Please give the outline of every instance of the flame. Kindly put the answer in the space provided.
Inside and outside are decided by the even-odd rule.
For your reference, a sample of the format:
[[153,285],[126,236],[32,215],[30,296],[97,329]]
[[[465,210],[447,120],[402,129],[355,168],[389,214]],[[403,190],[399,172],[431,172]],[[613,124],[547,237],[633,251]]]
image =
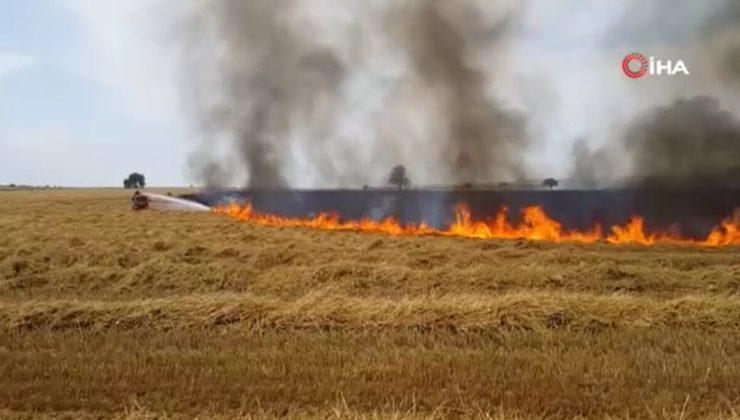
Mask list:
[[468,208],[464,205],[458,205],[455,209],[455,220],[447,229],[437,229],[425,224],[416,224],[402,225],[393,217],[380,221],[365,219],[354,221],[341,221],[339,215],[331,213],[322,213],[312,218],[293,218],[261,213],[254,210],[250,203],[243,205],[233,204],[214,208],[215,213],[225,215],[238,220],[266,226],[302,227],[325,230],[373,232],[397,236],[404,235],[426,236],[430,235],[486,239],[523,239],[537,241],[588,243],[604,241],[611,244],[636,244],[647,245],[664,244],[697,245],[712,247],[740,245],[740,211],[714,228],[704,240],[687,239],[670,232],[645,232],[644,219],[638,216],[633,216],[625,226],[612,226],[605,237],[599,224],[586,231],[568,231],[563,229],[561,223],[549,217],[541,206],[533,206],[525,208],[522,213],[522,222],[516,226],[509,221],[507,208],[502,208],[491,221],[474,221]]
[[512,225],[508,220],[506,208],[502,208],[491,222],[473,222],[469,209],[463,205],[458,205],[455,210],[455,222],[445,231],[440,232],[440,234],[452,236],[487,239],[521,239],[540,240],[556,242],[571,242],[592,243],[598,241],[601,236],[601,230],[599,226],[595,226],[591,231],[584,232],[570,231],[563,231],[560,223],[548,217],[544,210],[538,206],[528,207],[523,210],[523,223],[517,226]]

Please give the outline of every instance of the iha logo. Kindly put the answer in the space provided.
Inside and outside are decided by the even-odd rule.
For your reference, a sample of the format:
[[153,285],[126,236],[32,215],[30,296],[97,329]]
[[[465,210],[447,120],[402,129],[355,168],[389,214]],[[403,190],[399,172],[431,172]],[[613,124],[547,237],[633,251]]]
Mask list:
[[670,60],[659,60],[652,57],[647,58],[641,54],[634,52],[627,55],[622,62],[622,69],[626,76],[634,79],[643,77],[647,74],[660,76],[665,75],[673,76],[678,74],[689,75],[690,73],[685,63],[681,60],[674,61]]

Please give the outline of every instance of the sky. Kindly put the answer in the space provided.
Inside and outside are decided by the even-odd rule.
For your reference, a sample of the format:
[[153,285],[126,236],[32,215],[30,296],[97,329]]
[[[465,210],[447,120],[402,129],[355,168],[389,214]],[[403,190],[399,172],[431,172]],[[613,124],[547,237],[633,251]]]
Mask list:
[[131,171],[143,172],[154,185],[189,185],[186,163],[189,148],[187,124],[178,108],[175,79],[166,50],[169,35],[152,18],[154,0],[0,0],[0,184],[60,185],[67,186],[118,186]]
[[[144,172],[150,185],[171,186],[198,184],[188,169],[188,159],[199,143],[197,129],[181,103],[178,87],[185,69],[177,67],[179,48],[176,23],[190,3],[174,0],[0,0],[0,184],[21,184],[75,186],[120,186],[129,172]],[[523,24],[525,31],[509,58],[507,70],[497,77],[496,89],[505,104],[525,111],[536,143],[528,159],[535,176],[565,176],[569,171],[571,143],[582,137],[597,145],[610,141],[614,128],[652,106],[665,103],[673,97],[710,93],[723,99],[732,110],[738,109],[736,92],[707,89],[698,60],[691,61],[692,46],[654,44],[641,32],[640,42],[609,43],[605,33],[625,11],[624,0],[533,0]],[[636,83],[623,76],[619,66],[624,55],[635,50],[686,59],[693,73],[690,80],[653,79]],[[312,0],[319,15],[331,4],[331,0]],[[374,107],[369,90],[354,95]],[[294,185],[303,186],[301,180],[312,179],[303,173],[294,173]],[[372,133],[364,127],[355,127],[355,133]],[[680,3],[686,8],[699,3],[687,0]],[[380,60],[374,65],[387,69],[387,62]]]

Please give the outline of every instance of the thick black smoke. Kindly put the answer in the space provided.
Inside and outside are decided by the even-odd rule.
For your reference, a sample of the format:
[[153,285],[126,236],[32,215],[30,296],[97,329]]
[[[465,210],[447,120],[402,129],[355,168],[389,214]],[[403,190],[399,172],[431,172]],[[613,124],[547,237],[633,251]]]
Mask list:
[[436,138],[429,139],[432,148],[439,152],[437,169],[450,183],[501,181],[524,177],[523,156],[527,143],[524,117],[506,110],[486,92],[492,69],[481,69],[481,53],[492,48],[506,49],[516,19],[512,14],[489,23],[482,19],[483,12],[474,1],[417,0],[403,3],[393,9],[389,22],[389,30],[407,54],[415,77],[419,78],[421,88],[431,93],[446,126],[446,131]]
[[727,111],[722,109],[718,101],[709,97],[697,97],[690,99],[680,99],[665,107],[660,107],[641,117],[627,130],[624,142],[627,153],[633,165],[632,171],[636,181],[642,184],[656,185],[665,184],[700,186],[711,185],[740,186],[740,122]]
[[[647,3],[636,0],[624,8],[629,13],[637,5],[644,6],[639,14],[627,13],[609,36],[613,46],[622,46],[640,50],[635,46],[647,46],[648,51],[664,49],[686,55],[693,75],[662,80],[664,90],[651,92],[665,98],[665,102],[637,116],[625,126],[621,135],[601,149],[593,151],[588,149],[585,142],[578,142],[574,147],[572,177],[578,185],[588,187],[598,184],[604,185],[604,179],[611,179],[612,186],[619,177],[610,162],[623,158],[627,163],[626,184],[634,186],[703,186],[740,186],[740,124],[734,104],[722,102],[708,93],[685,96],[679,93],[691,86],[694,92],[711,92],[736,90],[740,81],[740,3],[736,0],[708,0],[702,4],[689,1],[657,0]],[[638,91],[634,101],[643,100],[646,91]],[[657,83],[659,80],[641,80],[640,83]]]
[[[203,35],[209,34],[213,38],[207,47],[214,50],[215,62],[198,63],[187,71],[201,71],[209,65],[214,66],[218,81],[215,86],[196,86],[202,90],[214,89],[209,92],[200,92],[200,97],[211,95],[220,99],[213,108],[200,109],[210,143],[220,136],[233,143],[228,149],[235,155],[235,159],[222,159],[210,153],[216,144],[206,143],[192,161],[199,177],[208,184],[222,183],[232,178],[240,171],[246,171],[248,186],[268,188],[287,186],[283,168],[289,164],[293,140],[297,134],[305,136],[323,136],[332,124],[337,100],[345,74],[344,64],[330,48],[315,40],[310,26],[302,23],[295,13],[295,2],[290,0],[220,0],[207,3],[204,18],[195,28]],[[320,138],[315,145],[320,148],[322,143]]]
[[649,187],[740,187],[740,121],[714,98],[706,96],[698,96],[688,99],[678,99],[668,105],[657,107],[638,117],[627,127],[619,143],[596,150],[590,150],[584,140],[577,141],[573,151],[573,176],[581,187],[590,188],[614,185],[615,169],[612,162],[619,158],[626,159],[629,165],[627,178],[621,182],[629,186]]
[[706,96],[698,96],[689,99],[681,98],[665,106],[659,106],[637,117],[625,130],[620,142],[597,150],[590,150],[584,141],[577,141],[573,153],[573,176],[581,187],[591,188],[614,184],[614,168],[611,162],[619,158],[627,160],[629,166],[627,179],[622,181],[630,186],[655,187],[740,187],[740,121],[714,98]]
[[[320,30],[304,16],[314,2],[297,0],[218,0],[205,3],[204,17],[192,29],[189,40],[197,40],[210,55],[201,60],[191,60],[195,65],[187,70],[192,100],[209,104],[195,107],[206,139],[190,162],[201,181],[211,185],[223,184],[246,173],[246,185],[255,188],[283,187],[294,180],[297,161],[324,185],[345,185],[377,182],[377,174],[389,170],[392,165],[410,161],[449,184],[468,182],[491,182],[523,177],[522,155],[527,145],[523,118],[504,109],[487,92],[491,81],[481,62],[483,53],[506,42],[514,18],[484,19],[482,3],[471,0],[450,2],[435,0],[378,3],[384,10],[376,15],[377,23],[367,24],[371,16],[354,15],[358,21],[354,32],[331,44],[321,41]],[[389,54],[400,51],[409,64],[408,71],[396,83],[426,98],[439,111],[430,117],[445,130],[423,141],[423,150],[394,155],[383,139],[390,132],[399,132],[398,121],[382,120],[364,127],[368,141],[358,148],[337,134],[338,126],[352,110],[353,104],[346,102],[346,93],[354,75],[361,71],[362,46],[372,44],[379,40],[385,41]],[[377,155],[373,160],[388,168],[368,168],[354,163],[364,160],[368,152]],[[204,83],[197,73],[209,68],[215,75],[216,82]],[[393,116],[398,103],[389,98],[382,115]],[[215,151],[226,144],[226,157]]]
[[[636,119],[626,132],[623,143],[632,165],[633,180],[643,185],[740,186],[740,121],[716,97],[698,96],[692,98],[676,100],[668,105],[659,107]],[[740,3],[736,0],[711,0],[704,6],[716,6],[712,8],[706,8],[707,18],[696,25],[698,29],[694,32],[688,31],[686,40],[697,49],[703,65],[711,70],[716,86],[733,89],[740,80]],[[686,23],[686,19],[681,19],[682,8],[673,8],[678,18],[673,23]],[[667,24],[667,19],[655,20]]]
[[571,178],[576,180],[579,188],[595,189],[609,185],[611,180],[607,178],[614,171],[610,168],[615,156],[606,149],[592,150],[589,146],[586,138],[578,138],[574,144],[572,151],[572,157],[573,165]]
[[[191,101],[203,129],[204,143],[190,161],[200,180],[212,186],[235,182],[257,188],[289,186],[297,181],[313,186],[346,186],[377,185],[395,163],[411,167],[412,181],[419,186],[429,179],[448,185],[508,181],[527,177],[524,158],[531,148],[525,116],[512,111],[498,99],[500,74],[510,73],[509,54],[524,37],[519,24],[532,5],[506,8],[503,1],[493,3],[476,0],[429,0],[379,1],[363,8],[360,0],[337,3],[302,0],[215,0],[203,3],[202,16],[186,38],[203,56],[186,69]],[[687,0],[655,0],[649,3],[635,0],[625,3],[625,16],[606,17],[614,26],[611,43],[604,45],[584,41],[582,48],[606,47],[622,51],[685,48],[693,52],[688,67],[711,77],[677,79],[664,90],[653,89],[650,101],[662,105],[614,128],[614,133],[625,133],[602,150],[591,151],[582,141],[573,148],[573,178],[585,187],[611,186],[625,175],[631,183],[652,183],[659,179],[700,179],[713,183],[736,170],[731,162],[737,161],[737,125],[731,114],[733,105],[695,94],[714,95],[719,87],[740,83],[740,3],[736,0],[708,0],[701,4]],[[348,138],[342,131],[356,106],[364,97],[357,93],[357,75],[367,71],[368,55],[393,57],[399,51],[406,68],[389,83],[402,93],[384,96],[377,119],[365,118],[351,133],[361,133],[360,138]],[[344,33],[326,38],[326,23],[308,16],[337,14],[339,9],[353,22]],[[406,139],[404,106],[417,108],[426,120],[414,124],[429,127],[421,139]],[[386,88],[369,80],[364,90],[375,92]],[[610,119],[611,115],[583,115],[584,121]],[[615,156],[623,157],[626,164],[617,168]],[[375,66],[394,67],[390,58]],[[576,11],[578,1],[561,6]],[[539,7],[554,7],[540,0]],[[422,172],[427,179],[413,177]]]

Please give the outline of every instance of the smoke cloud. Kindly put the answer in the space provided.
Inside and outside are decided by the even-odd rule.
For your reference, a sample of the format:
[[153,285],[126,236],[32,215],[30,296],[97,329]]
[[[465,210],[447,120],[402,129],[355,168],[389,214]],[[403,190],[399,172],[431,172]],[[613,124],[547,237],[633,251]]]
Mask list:
[[[524,117],[505,109],[491,97],[489,75],[480,68],[483,53],[494,46],[503,47],[512,29],[513,16],[485,20],[481,2],[465,1],[414,0],[402,3],[388,2],[374,15],[338,40],[321,39],[325,29],[307,17],[308,1],[224,0],[206,3],[203,18],[191,26],[188,41],[201,43],[200,50],[207,52],[192,59],[186,78],[190,100],[201,103],[194,107],[206,140],[190,161],[198,179],[210,185],[225,184],[245,175],[248,187],[269,188],[289,186],[296,164],[307,170],[323,186],[377,182],[379,172],[387,172],[392,165],[412,162],[423,173],[433,173],[445,183],[488,182],[525,176],[521,159],[527,143]],[[368,71],[361,47],[382,44],[387,49],[373,52],[391,57],[400,52],[408,66],[393,83],[415,100],[402,101],[390,91],[377,113],[388,119],[364,125],[364,145],[357,147],[355,140],[343,138],[340,130],[360,104],[351,102],[353,84]],[[429,100],[433,111],[422,116],[426,123],[438,125],[443,131],[420,141],[421,148],[402,150],[388,146],[390,133],[403,131],[402,106],[424,108]],[[348,2],[351,19],[361,20],[360,2]],[[199,77],[209,68],[216,80]],[[371,153],[373,164],[363,155]]]
[[[651,50],[666,53],[688,61],[693,73],[687,78],[650,79],[651,85],[647,87],[644,79],[637,81],[644,90],[635,92],[633,100],[637,103],[647,98],[659,104],[639,113],[621,127],[611,142],[595,150],[590,150],[585,141],[580,141],[575,145],[571,175],[577,185],[586,187],[621,184],[643,186],[740,186],[740,123],[732,109],[738,104],[731,99],[725,104],[718,96],[737,87],[740,77],[740,3],[732,0],[710,0],[704,3],[658,0],[650,3],[639,2],[646,7],[638,14],[629,14],[620,19],[608,36],[609,42],[619,45],[642,45]],[[626,168],[619,169],[614,163],[617,157],[626,161]]]
[[607,186],[611,181],[605,177],[615,171],[611,167],[614,154],[604,149],[592,150],[585,138],[578,138],[574,144],[572,150],[572,155],[573,165],[571,177],[576,180],[579,187],[592,189]]
[[[524,2],[468,0],[345,1],[311,0],[217,0],[202,3],[183,37],[188,66],[184,66],[186,102],[196,117],[203,140],[189,163],[199,181],[211,186],[239,185],[260,188],[299,186],[323,187],[381,185],[394,165],[405,164],[415,185],[478,183],[483,184],[565,175],[580,187],[603,187],[627,182],[647,183],[668,177],[715,182],[736,170],[739,153],[736,103],[727,100],[727,87],[740,85],[740,3],[733,0],[668,0],[592,3],[580,1],[551,2],[542,0]],[[686,59],[693,74],[689,77],[628,81],[619,73],[619,62],[626,53],[635,51]],[[562,153],[561,174],[527,164],[532,154]],[[574,50],[572,57],[599,68],[579,79],[581,61],[561,64],[556,58]],[[538,59],[551,47],[555,65],[537,68]],[[562,145],[542,144],[557,138],[560,131],[569,138]],[[608,112],[611,101],[624,113]],[[559,97],[544,101],[544,90]],[[525,81],[541,80],[540,89]],[[598,135],[602,141],[598,147],[591,140]],[[572,19],[572,25],[562,25],[564,18]]]
[[[634,0],[625,7],[626,12],[616,24],[609,38],[626,43],[645,45],[655,48],[664,48],[682,50],[693,50],[694,57],[693,64],[711,69],[711,74],[721,81],[740,81],[740,3],[735,0],[709,0],[700,3],[688,1],[654,0],[648,3]],[[640,13],[632,13],[637,6],[641,7]]]
[[487,85],[490,81],[490,73],[480,69],[482,52],[494,48],[505,51],[517,17],[512,13],[488,22],[481,17],[482,13],[473,1],[458,1],[428,0],[402,3],[389,18],[389,29],[408,56],[414,76],[420,81],[419,88],[432,93],[431,99],[437,105],[440,118],[444,120],[445,130],[440,137],[431,138],[434,150],[439,153],[437,167],[447,181],[452,183],[483,182],[523,178],[525,174],[522,158],[527,144],[526,128],[523,116],[507,110],[487,93]]
[[665,183],[683,185],[691,184],[695,186],[710,185],[740,185],[740,123],[728,111],[721,109],[718,100],[708,97],[696,97],[691,99],[680,99],[668,106],[658,108],[637,120],[627,131],[625,138],[625,146],[633,165],[633,174],[640,183],[653,185]]
[[[207,63],[198,63],[188,71],[203,70],[206,65],[213,65],[219,81],[211,85],[197,86],[201,97],[210,95],[219,98],[214,105],[199,110],[208,143],[194,157],[192,163],[200,178],[209,185],[226,183],[239,173],[246,172],[249,186],[267,188],[288,186],[282,169],[290,163],[292,145],[297,134],[311,137],[326,134],[336,113],[336,104],[345,75],[344,64],[331,48],[316,41],[309,25],[302,23],[296,13],[295,1],[249,0],[222,0],[208,3],[205,7],[205,19],[192,26],[205,35],[210,35],[211,39],[206,47],[216,51],[215,56],[204,57]],[[218,137],[232,143],[227,148],[234,155],[225,159],[212,155]]]
[[716,13],[711,16],[703,27],[699,37],[708,39],[708,44],[706,50],[708,56],[707,61],[711,63],[717,63],[719,77],[723,80],[740,83],[740,3],[735,0],[726,0],[725,6],[719,8]]

